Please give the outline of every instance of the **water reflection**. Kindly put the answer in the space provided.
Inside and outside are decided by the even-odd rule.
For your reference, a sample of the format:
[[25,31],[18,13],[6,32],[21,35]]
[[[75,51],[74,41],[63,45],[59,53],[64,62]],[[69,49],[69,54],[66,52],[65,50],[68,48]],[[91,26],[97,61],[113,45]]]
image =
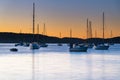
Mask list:
[[32,80],[35,80],[35,52],[36,51],[32,50]]
[[[88,52],[86,53],[72,53],[67,50],[67,46],[63,46],[66,48],[62,48],[55,46],[50,46],[47,48],[42,48],[39,50],[30,50],[29,48],[19,47],[19,52],[15,53],[10,53],[9,49],[7,52],[7,49],[12,47],[7,46],[7,48],[5,47],[0,47],[0,80],[41,80],[120,80],[119,76],[120,72],[120,51],[118,50],[116,51],[111,49],[108,51],[102,51],[88,50]],[[3,48],[6,49],[6,51],[2,50]],[[56,51],[55,52],[52,50],[56,49]],[[63,51],[61,50],[66,49]],[[4,72],[4,76],[3,74]],[[5,54],[6,53],[8,54]]]
[[32,50],[32,80],[39,80],[39,76],[36,75],[39,75],[39,57],[38,50]]
[[106,55],[101,55],[102,59],[101,57],[102,61],[101,64],[102,62],[102,70],[101,68],[102,72],[102,76],[101,74],[102,78],[101,76],[102,80],[106,80],[105,77],[105,60],[104,56]]
[[86,58],[86,65],[87,69],[86,69],[88,72],[88,76],[85,76],[90,79],[88,80],[93,80],[92,76],[93,74],[92,69],[93,71],[92,59],[92,55],[87,55]]

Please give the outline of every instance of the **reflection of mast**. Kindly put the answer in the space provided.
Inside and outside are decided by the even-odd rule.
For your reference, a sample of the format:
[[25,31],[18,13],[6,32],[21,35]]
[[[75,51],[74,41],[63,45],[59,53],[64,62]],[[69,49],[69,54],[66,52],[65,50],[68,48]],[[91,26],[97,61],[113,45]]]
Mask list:
[[105,64],[104,53],[102,56],[102,64],[103,62],[102,67],[102,80],[105,80]]
[[35,59],[34,50],[32,50],[32,80],[35,80]]
[[88,76],[87,77],[91,80],[92,80],[92,73],[93,75],[92,71],[93,67],[92,66],[92,56],[91,55],[87,55],[87,59],[86,57],[87,61],[87,63],[86,61],[88,72]]

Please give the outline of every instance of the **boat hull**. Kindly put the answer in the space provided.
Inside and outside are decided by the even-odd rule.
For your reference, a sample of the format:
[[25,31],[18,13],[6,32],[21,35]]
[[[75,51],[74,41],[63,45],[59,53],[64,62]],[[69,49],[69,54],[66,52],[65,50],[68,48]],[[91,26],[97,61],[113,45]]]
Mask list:
[[106,45],[102,46],[94,46],[94,49],[97,50],[108,50],[109,48],[109,46],[104,46]]
[[70,48],[69,51],[72,52],[87,52],[87,47],[84,47],[80,48]]
[[39,49],[41,47],[36,43],[31,43],[30,45],[30,49]]
[[11,48],[10,51],[15,52],[19,51],[18,50],[17,48]]
[[48,47],[48,45],[46,44],[40,44],[40,47]]
[[62,46],[62,44],[60,43],[58,43],[58,46]]

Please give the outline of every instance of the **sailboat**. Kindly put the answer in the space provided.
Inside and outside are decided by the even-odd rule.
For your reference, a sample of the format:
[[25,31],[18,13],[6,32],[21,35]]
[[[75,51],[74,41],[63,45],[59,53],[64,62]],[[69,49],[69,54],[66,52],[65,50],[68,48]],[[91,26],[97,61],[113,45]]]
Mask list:
[[[73,44],[71,41],[69,51],[72,52],[87,52],[88,47],[84,45],[79,44],[75,43],[77,44]],[[70,40],[72,37],[72,30],[70,28]]]
[[[62,43],[58,43],[58,46],[62,46]],[[60,34],[60,39],[61,37],[61,32]]]
[[[40,43],[40,47],[48,47],[48,45],[43,41],[44,42]],[[46,32],[45,24],[44,22],[43,34],[44,36]]]
[[104,11],[103,13],[103,44],[95,45],[94,44],[94,49],[97,50],[108,50],[109,46],[110,45],[105,45],[104,42]]
[[[92,22],[90,21],[89,22],[88,20],[87,18],[87,39],[90,38],[92,38],[92,27],[91,24],[92,26]],[[93,48],[94,45],[91,43],[89,42],[88,41],[86,46],[89,48]],[[88,21],[89,23],[89,24],[88,26]]]
[[40,47],[38,43],[36,42],[34,42],[34,34],[35,22],[35,3],[33,3],[33,41],[30,45],[30,49],[39,49]]
[[113,45],[114,45],[114,43],[112,39],[113,35],[112,37],[112,29],[111,32],[111,36],[110,43],[108,44]]

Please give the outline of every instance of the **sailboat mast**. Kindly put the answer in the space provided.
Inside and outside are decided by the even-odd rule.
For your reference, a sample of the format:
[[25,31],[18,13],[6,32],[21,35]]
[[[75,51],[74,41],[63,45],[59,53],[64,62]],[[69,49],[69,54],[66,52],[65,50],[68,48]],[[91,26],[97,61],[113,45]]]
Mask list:
[[87,36],[86,34],[88,40],[88,17],[87,19]]
[[104,38],[104,11],[103,13],[103,40]]
[[112,29],[111,31],[111,39],[112,37]]
[[39,34],[39,24],[37,24],[37,34]]
[[91,28],[92,23],[93,22],[89,21],[89,26],[90,32],[89,30],[90,38],[92,38],[92,26]]
[[95,38],[97,38],[97,31],[95,29]]
[[72,38],[72,30],[70,28],[70,38]]
[[35,32],[34,33],[35,24],[35,3],[33,3],[33,35]]
[[44,22],[43,34],[44,36],[45,34],[45,24]]
[[60,39],[61,37],[61,31],[60,33]]

